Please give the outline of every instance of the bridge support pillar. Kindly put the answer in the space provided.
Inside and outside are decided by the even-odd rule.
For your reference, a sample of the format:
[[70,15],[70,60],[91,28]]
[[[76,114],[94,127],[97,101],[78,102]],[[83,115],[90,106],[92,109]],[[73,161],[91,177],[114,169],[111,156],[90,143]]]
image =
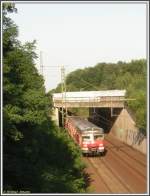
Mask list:
[[58,108],[54,108],[53,113],[52,120],[57,124],[55,125],[60,126],[59,119],[59,109]]

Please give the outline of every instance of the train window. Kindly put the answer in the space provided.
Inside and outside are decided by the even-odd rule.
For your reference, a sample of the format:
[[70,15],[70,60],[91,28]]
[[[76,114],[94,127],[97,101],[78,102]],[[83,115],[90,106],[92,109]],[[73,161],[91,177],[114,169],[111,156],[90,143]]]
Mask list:
[[85,141],[86,141],[90,140],[90,136],[82,136],[82,140]]
[[104,139],[104,135],[102,134],[98,135],[94,135],[94,140],[100,140]]

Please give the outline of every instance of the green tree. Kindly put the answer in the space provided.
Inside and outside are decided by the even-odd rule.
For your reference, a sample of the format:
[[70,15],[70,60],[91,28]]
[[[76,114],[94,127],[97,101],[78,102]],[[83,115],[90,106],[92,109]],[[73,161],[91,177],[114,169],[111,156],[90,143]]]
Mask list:
[[32,193],[60,193],[85,192],[85,185],[83,172],[84,166],[81,161],[81,153],[77,146],[68,137],[64,130],[59,130],[52,121],[49,116],[51,112],[51,100],[45,90],[43,77],[40,75],[35,67],[35,58],[37,58],[35,52],[35,41],[22,45],[17,38],[17,27],[10,18],[8,18],[7,13],[15,10],[14,4],[7,4],[3,4],[3,188],[6,192],[7,190],[22,191],[28,191]]
[[[146,99],[147,83],[146,85],[147,77],[147,68],[146,63],[147,63],[145,59],[140,59],[138,60],[132,60],[132,61],[128,63],[120,61],[116,64],[112,63],[98,63],[95,67],[91,67],[74,71],[67,75],[66,80],[67,87],[67,91],[80,91],[80,89],[89,90],[101,90],[126,89],[127,91],[127,97],[131,98],[135,98],[137,100],[128,102],[128,106],[132,111],[136,120],[136,123],[140,130],[145,134],[146,134],[146,111],[147,113],[146,104]],[[60,88],[60,83],[56,89],[56,92],[61,92],[59,86]],[[80,113],[80,110],[76,110],[77,113]]]

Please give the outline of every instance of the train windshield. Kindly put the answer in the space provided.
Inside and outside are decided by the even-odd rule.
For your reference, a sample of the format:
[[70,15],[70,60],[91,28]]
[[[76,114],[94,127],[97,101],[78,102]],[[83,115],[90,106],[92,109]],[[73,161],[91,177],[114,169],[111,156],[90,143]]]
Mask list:
[[103,140],[104,138],[104,134],[97,134],[99,135],[94,135],[94,140]]
[[90,141],[90,136],[82,136],[83,143],[85,141]]

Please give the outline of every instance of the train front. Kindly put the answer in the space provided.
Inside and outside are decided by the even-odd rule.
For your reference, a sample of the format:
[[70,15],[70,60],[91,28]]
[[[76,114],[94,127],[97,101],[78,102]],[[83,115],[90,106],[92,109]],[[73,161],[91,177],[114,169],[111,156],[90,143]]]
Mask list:
[[105,150],[104,145],[104,133],[102,128],[101,128],[94,130],[94,128],[91,130],[87,131],[82,134],[82,147],[81,145],[82,153],[85,155],[103,155]]

